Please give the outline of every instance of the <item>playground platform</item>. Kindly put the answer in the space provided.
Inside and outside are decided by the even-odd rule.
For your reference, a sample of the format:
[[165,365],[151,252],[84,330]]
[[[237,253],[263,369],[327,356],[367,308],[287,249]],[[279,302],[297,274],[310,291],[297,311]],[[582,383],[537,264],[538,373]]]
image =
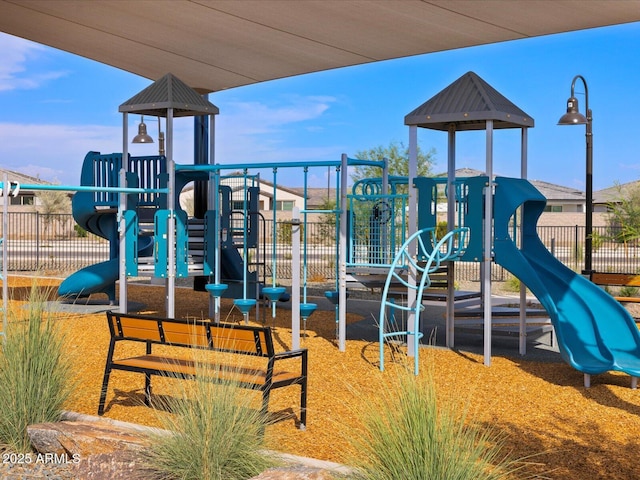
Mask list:
[[[524,358],[519,354],[518,343],[519,337],[518,326],[514,324],[518,315],[517,309],[511,306],[519,303],[519,295],[497,295],[492,298],[494,316],[492,334],[493,355],[515,359]],[[347,339],[368,341],[376,344],[379,340],[379,331],[377,321],[381,301],[366,290],[351,290],[347,305],[347,312],[361,316],[361,321],[347,325]],[[539,309],[528,309],[527,355],[523,357],[530,361],[563,362],[554,337],[553,328],[547,317],[541,316]],[[425,309],[422,315],[422,331],[424,335],[421,343],[425,346],[429,345],[436,348],[446,348],[445,333],[445,318],[446,304],[439,299],[424,300]],[[482,317],[471,318],[461,316],[456,319],[455,336],[455,350],[481,355],[483,351],[483,334]],[[321,295],[320,289],[310,289],[309,301],[317,304],[319,310],[330,310],[334,308],[333,304]],[[474,309],[473,303],[479,301],[477,292],[459,290],[456,295],[462,298],[467,298],[467,308]],[[291,306],[282,304],[277,307],[287,309]],[[312,316],[308,321],[310,325],[314,321]]]

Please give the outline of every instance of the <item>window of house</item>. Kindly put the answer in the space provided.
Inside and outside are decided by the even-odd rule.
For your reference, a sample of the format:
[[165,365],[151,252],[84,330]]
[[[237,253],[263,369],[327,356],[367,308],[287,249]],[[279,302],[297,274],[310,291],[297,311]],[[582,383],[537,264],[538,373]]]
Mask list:
[[284,201],[276,201],[276,210],[283,211],[292,211],[294,206],[294,201],[288,200]]
[[546,205],[544,211],[547,212],[552,212],[556,213],[564,211],[563,210],[561,205]]
[[28,205],[26,206],[34,205],[35,200],[33,195],[20,195],[17,197],[10,196],[10,204],[13,205]]

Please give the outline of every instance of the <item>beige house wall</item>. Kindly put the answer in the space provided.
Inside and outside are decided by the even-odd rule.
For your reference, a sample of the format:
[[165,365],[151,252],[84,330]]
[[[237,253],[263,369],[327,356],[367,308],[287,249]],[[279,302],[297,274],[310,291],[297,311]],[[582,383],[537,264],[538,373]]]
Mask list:
[[[585,226],[586,220],[585,212],[545,212],[539,217],[538,226],[551,226],[555,227],[560,226]],[[603,227],[607,225],[608,214],[600,212],[594,212],[592,218],[594,227]]]

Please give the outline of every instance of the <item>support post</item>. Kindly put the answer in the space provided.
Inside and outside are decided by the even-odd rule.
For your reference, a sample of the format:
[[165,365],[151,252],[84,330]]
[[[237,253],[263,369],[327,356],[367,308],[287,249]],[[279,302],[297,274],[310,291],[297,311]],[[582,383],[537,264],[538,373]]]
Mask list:
[[492,240],[493,236],[492,222],[493,216],[493,189],[494,191],[492,156],[493,158],[493,120],[486,120],[486,171],[488,178],[488,184],[485,191],[485,208],[484,231],[483,254],[483,276],[482,280],[483,286],[484,320],[484,366],[491,366],[492,305],[491,296],[491,273],[492,251],[493,244]]
[[[519,352],[522,356],[526,355],[527,343],[527,333],[526,294],[526,286],[521,281],[520,286],[520,301],[519,324]],[[528,129],[524,127],[521,130],[521,178],[527,179],[528,175],[527,152],[527,147]],[[520,210],[520,223],[519,228],[520,248],[523,248],[524,226],[522,223],[523,216],[522,207]],[[516,227],[517,225],[517,215],[516,217]]]
[[[417,197],[413,182],[417,174],[417,126],[409,126],[409,133],[408,199],[409,210],[408,215],[408,237],[411,237],[417,230],[416,211],[417,213]],[[414,265],[410,265],[408,273],[407,304],[410,309],[407,316],[407,324],[409,332],[415,332],[407,336],[407,355],[411,357],[416,355],[414,344],[416,340],[414,336],[420,327],[419,316],[416,315],[417,292],[417,272]],[[417,254],[416,241],[414,240],[407,248],[409,256],[415,260]]]
[[175,318],[175,286],[176,264],[176,241],[175,196],[175,164],[173,158],[173,107],[167,110],[167,149],[168,190],[167,200],[169,212],[167,231],[168,256],[166,286],[166,316],[169,318]]
[[[126,223],[124,217],[124,212],[127,207],[127,196],[123,191],[119,195],[118,220],[119,254],[119,313],[127,313],[128,309],[127,288],[126,261]],[[126,173],[128,166],[128,115],[125,111],[123,114],[123,138],[122,161],[119,180],[120,188],[126,187]]]
[[[447,230],[450,231],[455,228],[455,177],[456,164],[455,160],[456,152],[456,125],[452,122],[448,127],[448,152],[447,169],[448,173],[447,182]],[[447,293],[446,308],[445,331],[445,340],[447,348],[454,348],[455,342],[455,330],[454,326],[455,316],[455,275],[453,262],[448,262],[447,279]],[[436,217],[436,228],[437,226],[437,215]]]
[[346,154],[342,154],[341,158],[340,197],[340,220],[339,259],[339,283],[338,326],[338,347],[341,352],[346,351],[346,302],[347,298],[346,289],[346,274],[347,252],[347,183],[348,179],[347,172],[348,158]]
[[292,321],[292,350],[300,349],[300,258],[301,251],[300,244],[300,211],[298,207],[293,207],[291,224],[292,226],[292,276],[291,317]]

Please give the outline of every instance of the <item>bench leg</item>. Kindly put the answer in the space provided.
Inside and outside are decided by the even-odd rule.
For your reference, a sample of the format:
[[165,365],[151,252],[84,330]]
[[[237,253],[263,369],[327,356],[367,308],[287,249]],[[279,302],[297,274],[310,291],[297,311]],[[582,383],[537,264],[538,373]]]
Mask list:
[[300,421],[299,430],[306,430],[307,414],[307,384],[306,379],[301,383],[301,403],[300,401],[301,408],[300,417]]
[[262,403],[261,412],[265,419],[268,414],[268,405],[270,397],[271,389],[269,388],[265,388],[261,391],[263,396]]
[[631,388],[633,389],[637,389],[638,379],[638,377],[636,376],[632,376],[631,379]]
[[591,375],[585,373],[584,376],[584,384],[585,388],[590,388],[591,384]]
[[152,392],[151,381],[151,375],[146,373],[145,374],[145,405],[149,407],[151,406],[151,396]]
[[104,374],[98,409],[98,415],[101,416],[104,414],[104,411],[106,399],[108,384],[111,372],[110,369],[106,369]]

